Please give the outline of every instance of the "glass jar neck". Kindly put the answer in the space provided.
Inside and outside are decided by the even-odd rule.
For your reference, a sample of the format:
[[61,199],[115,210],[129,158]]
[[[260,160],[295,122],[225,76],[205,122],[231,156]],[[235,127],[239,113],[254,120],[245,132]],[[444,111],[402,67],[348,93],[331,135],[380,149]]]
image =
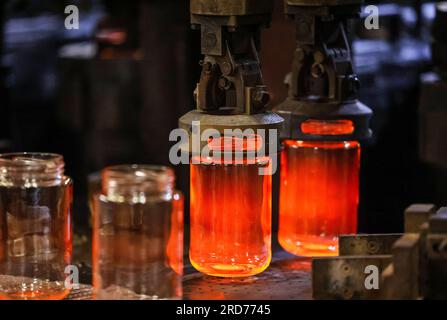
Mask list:
[[120,166],[115,166],[104,169],[102,173],[102,193],[109,201],[118,202],[123,202],[144,203],[150,198],[158,198],[171,199],[174,188],[174,174],[172,169],[166,167],[160,166],[130,165],[122,165]]
[[57,186],[63,183],[65,179],[64,172],[65,165],[63,157],[61,155],[45,153],[13,153],[9,154],[0,154],[0,185],[10,187],[23,187],[28,188]]

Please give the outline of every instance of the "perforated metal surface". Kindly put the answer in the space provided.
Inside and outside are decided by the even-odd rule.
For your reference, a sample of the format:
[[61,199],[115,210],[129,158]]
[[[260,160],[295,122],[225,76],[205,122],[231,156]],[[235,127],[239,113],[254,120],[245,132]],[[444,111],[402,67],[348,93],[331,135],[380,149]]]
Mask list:
[[92,298],[92,286],[88,285],[80,285],[80,288],[78,289],[73,289],[70,293],[65,299],[66,300],[91,300]]
[[311,259],[297,258],[282,252],[276,254],[274,259],[270,266],[266,271],[259,275],[247,278],[236,278],[232,279],[211,277],[195,272],[186,275],[184,282],[184,298],[190,300],[279,300],[307,300],[312,298],[311,283]]
[[[276,253],[270,266],[266,271],[259,275],[247,278],[235,278],[235,279],[211,277],[201,274],[188,265],[185,269],[185,275],[183,284],[184,300],[307,300],[312,298],[311,279],[311,259],[298,258],[281,251]],[[92,287],[89,285],[81,285],[79,289],[74,289],[66,299],[69,300],[88,300],[92,299]]]

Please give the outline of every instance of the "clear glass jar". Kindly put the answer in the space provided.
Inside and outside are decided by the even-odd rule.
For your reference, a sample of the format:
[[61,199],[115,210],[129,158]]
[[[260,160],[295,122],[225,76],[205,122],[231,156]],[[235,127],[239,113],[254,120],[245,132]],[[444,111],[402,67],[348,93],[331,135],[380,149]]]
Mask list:
[[94,197],[93,232],[93,281],[95,298],[111,300],[122,299],[142,300],[159,299],[178,299],[182,297],[183,245],[183,199],[182,194],[174,190],[174,174],[172,170],[165,167],[136,165],[124,165],[106,168],[102,173],[102,192]]
[[32,153],[0,154],[0,299],[62,299],[70,292],[65,283],[66,278],[65,269],[71,263],[72,249],[72,180],[64,175],[64,162],[62,156],[54,154]]
[[[190,253],[190,262],[199,271],[209,275],[223,277],[241,277],[254,275],[263,271],[269,266],[271,259],[271,211],[272,179],[271,174],[260,175],[259,169],[263,168],[267,170],[271,167],[271,157],[256,157],[250,161],[246,158],[238,159],[235,155],[237,151],[247,151],[247,144],[242,145],[241,150],[236,149],[231,137],[229,141],[215,139],[210,149],[219,149],[222,155],[215,155],[208,157],[197,157],[192,161],[191,168]],[[233,150],[228,158],[223,155],[227,150]],[[226,148],[226,143],[230,143],[230,148]]]
[[[278,237],[279,242],[286,251],[299,256],[333,256],[338,255],[338,235],[343,234],[352,234],[357,232],[357,220],[359,192],[360,144],[355,141],[306,141],[284,140],[281,159],[279,227]],[[309,133],[323,135],[339,135],[352,133],[353,128],[349,121],[310,121],[303,130]]]

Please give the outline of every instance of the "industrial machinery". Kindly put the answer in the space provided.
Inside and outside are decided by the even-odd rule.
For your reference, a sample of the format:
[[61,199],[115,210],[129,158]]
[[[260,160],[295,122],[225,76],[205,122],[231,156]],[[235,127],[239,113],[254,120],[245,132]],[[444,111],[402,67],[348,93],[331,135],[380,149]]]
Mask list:
[[358,141],[371,137],[369,126],[372,111],[356,99],[360,85],[359,80],[354,72],[347,30],[347,19],[359,16],[362,0],[319,1],[297,0],[285,0],[285,14],[296,22],[296,46],[291,74],[286,77],[289,88],[289,97],[274,109],[285,119],[285,125],[281,134],[283,150],[281,161],[279,224],[279,242],[285,250],[296,255],[323,256],[337,254],[337,235],[344,233],[357,233],[357,212],[359,188],[360,146]]
[[[190,15],[186,14],[188,2],[162,0],[126,2],[115,0],[103,0],[108,17],[95,26],[87,38],[93,46],[77,43],[54,53],[60,75],[57,81],[34,81],[24,76],[26,86],[17,86],[17,75],[2,83],[4,72],[0,69],[0,85],[15,86],[15,97],[24,108],[13,107],[22,126],[11,125],[17,133],[47,143],[34,134],[45,127],[34,114],[51,124],[49,148],[61,148],[75,177],[75,210],[86,213],[86,174],[108,164],[130,162],[168,163],[169,133],[178,125],[189,139],[181,141],[181,160],[188,159],[190,180],[180,173],[178,180],[191,186],[180,185],[190,201],[189,263],[182,269],[183,233],[181,229],[180,195],[173,191],[173,173],[168,169],[158,173],[138,166],[105,169],[105,186],[98,217],[106,218],[104,228],[95,224],[93,247],[87,231],[75,224],[73,263],[79,269],[81,284],[66,299],[93,299],[90,263],[101,270],[94,275],[104,297],[140,299],[143,295],[158,298],[241,300],[364,299],[447,299],[447,209],[440,203],[447,198],[447,151],[444,139],[447,134],[446,90],[447,86],[447,6],[439,3],[433,31],[433,70],[423,75],[419,114],[414,113],[419,77],[429,63],[428,34],[427,0],[373,1],[345,0],[189,0]],[[273,95],[265,84],[280,83],[276,77],[264,81],[263,74],[284,75],[279,61],[293,41],[266,43],[269,52],[264,57],[273,65],[261,67],[261,29],[270,26],[274,4],[280,14],[271,38],[297,34],[291,71],[286,77],[288,97],[270,112]],[[28,87],[41,94],[40,86],[57,83],[60,102],[52,118],[38,112]],[[190,62],[198,60],[190,45],[188,16],[193,30],[200,32],[200,78],[194,92],[196,109],[185,114],[191,81],[195,74]],[[381,29],[374,31],[349,22],[360,17],[363,4],[385,5],[380,8]],[[274,206],[276,159],[280,154],[278,243],[271,241],[276,235]],[[135,182],[153,181],[156,188],[135,194],[137,204],[122,206],[129,190],[139,189]],[[100,176],[89,176],[89,205],[94,206],[93,195],[101,189]],[[360,155],[364,155],[361,219],[358,224]],[[416,204],[405,209],[405,233],[382,234],[386,231],[400,232],[403,208],[414,201],[441,204]],[[31,16],[30,24],[34,36],[44,26]],[[420,121],[420,153],[416,153],[416,121]],[[23,20],[7,25],[13,32],[22,31]],[[21,66],[20,56],[15,53],[4,61]],[[419,159],[432,169],[433,177],[420,170]],[[162,294],[144,293],[153,284]],[[282,2],[290,25],[283,26]],[[25,58],[31,66],[44,65],[36,59]],[[374,107],[374,124],[370,127],[372,112],[361,100]],[[434,200],[430,189],[435,183],[438,194]],[[141,210],[143,202],[150,209],[145,216]],[[97,47],[97,51],[73,50]],[[0,150],[5,136],[0,131]],[[16,33],[5,40],[18,40]],[[360,231],[375,232],[371,234],[356,234]],[[31,51],[31,58],[41,50]],[[363,82],[361,95],[359,77]]]
[[202,130],[210,126],[221,132],[226,129],[259,129],[279,128],[283,120],[273,113],[266,111],[266,106],[269,101],[269,93],[263,81],[258,53],[260,49],[260,29],[269,25],[273,8],[271,0],[253,1],[242,0],[229,2],[225,1],[191,0],[191,17],[192,29],[201,29],[201,49],[204,59],[200,62],[202,66],[202,74],[194,94],[197,102],[197,110],[192,111],[180,119],[180,127],[191,131],[192,121],[200,121]]
[[[273,2],[269,0],[252,1],[246,0],[230,1],[191,0],[190,5],[192,27],[201,30],[202,72],[195,93],[197,108],[179,119],[180,127],[188,132],[191,141],[184,151],[191,152],[191,189],[190,224],[191,230],[190,261],[196,269],[206,274],[215,276],[238,277],[258,274],[267,268],[271,259],[271,207],[272,181],[271,172],[275,165],[278,130],[284,119],[276,114],[267,111],[266,106],[269,101],[269,93],[263,81],[258,53],[260,49],[260,29],[270,24]],[[202,150],[208,150],[207,155],[202,154]]]
[[[433,204],[417,204],[408,207],[404,212],[405,226],[403,234],[374,234],[342,235],[339,240],[339,257],[315,259],[312,264],[313,278],[313,297],[317,299],[447,299],[447,211],[445,207],[438,209]],[[447,162],[445,144],[442,139],[447,135],[445,131],[446,113],[444,104],[446,84],[446,42],[445,34],[447,17],[445,4],[439,3],[437,9],[432,34],[432,57],[435,69],[422,75],[422,81],[419,114],[420,133],[419,138],[421,160],[431,166],[438,177],[434,177],[435,182],[441,179]]]
[[[353,69],[350,46],[347,31],[347,20],[359,16],[362,0],[313,1],[303,0],[285,0],[285,14],[296,22],[296,28],[297,46],[291,72],[288,77],[289,97],[281,104],[274,109],[286,119],[281,138],[318,141],[322,140],[329,141],[358,140],[369,138],[372,133],[369,127],[369,121],[372,115],[371,110],[355,99],[360,86],[360,82]],[[335,134],[313,133],[303,129],[302,123],[309,120],[347,120],[352,122],[352,127]]]
[[447,174],[447,147],[445,141],[447,134],[447,110],[445,102],[447,98],[447,36],[445,31],[447,30],[447,6],[445,2],[437,5],[436,17],[433,25],[432,34],[432,59],[434,67],[431,71],[424,73],[422,76],[418,115],[419,115],[419,154],[421,159],[430,168],[430,172],[429,176],[433,179],[436,191],[435,201],[443,201],[447,197],[447,193],[443,185]]
[[[425,204],[417,204],[407,208],[405,212],[405,234],[387,234],[365,235],[341,236],[339,240],[340,257],[314,259],[312,267],[313,273],[313,297],[319,299],[447,299],[447,208],[442,208],[437,211],[435,205]],[[371,278],[370,285],[366,285],[368,278],[375,270],[377,274],[376,285]]]

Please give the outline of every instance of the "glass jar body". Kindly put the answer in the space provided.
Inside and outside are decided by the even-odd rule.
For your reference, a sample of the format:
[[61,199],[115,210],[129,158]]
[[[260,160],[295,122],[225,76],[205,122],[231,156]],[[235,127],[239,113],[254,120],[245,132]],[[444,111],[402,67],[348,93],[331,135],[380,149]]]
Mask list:
[[[11,155],[0,155],[0,165],[2,172],[0,179],[0,299],[31,300],[53,300],[62,299],[69,294],[70,288],[65,282],[67,277],[66,268],[71,264],[72,250],[72,182],[70,178],[63,175],[63,164],[61,156],[45,154],[15,154]],[[52,170],[61,166],[61,170]]]
[[283,142],[283,151],[281,160],[280,191],[279,230],[278,236],[280,244],[286,251],[299,256],[329,256],[338,255],[338,235],[343,234],[351,234],[357,232],[357,216],[359,192],[360,144],[354,141],[348,142],[299,141],[287,140]]
[[191,197],[190,224],[191,228],[190,251],[190,259],[193,266],[199,271],[208,275],[223,277],[241,277],[254,275],[263,271],[269,266],[271,258],[271,208],[272,178],[269,174],[261,175],[259,169],[267,169],[271,165],[269,157],[257,158],[250,164],[244,161],[213,159],[196,159],[196,164],[191,164]]
[[[95,298],[102,300],[127,300],[180,299],[182,295],[183,249],[183,197],[181,193],[173,190],[169,187],[154,190],[152,186],[157,175],[173,174],[168,169],[159,167],[129,167],[125,179],[126,183],[111,194],[103,178],[103,192],[94,196],[93,207],[93,280]],[[138,182],[138,177],[131,177],[139,172],[153,174],[148,180]],[[129,188],[133,189],[130,193],[126,194]],[[104,170],[117,170],[113,168]],[[142,189],[142,184],[147,184]]]

